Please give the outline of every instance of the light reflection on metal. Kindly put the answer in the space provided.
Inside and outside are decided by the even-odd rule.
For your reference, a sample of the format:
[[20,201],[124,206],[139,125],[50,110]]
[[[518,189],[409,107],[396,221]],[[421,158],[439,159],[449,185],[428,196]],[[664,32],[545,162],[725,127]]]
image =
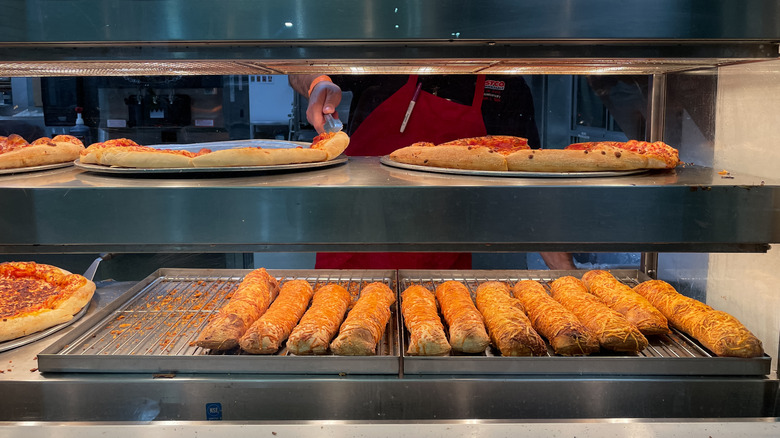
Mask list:
[[509,60],[491,59],[466,60],[462,59],[331,59],[285,60],[263,59],[231,60],[129,61],[36,61],[0,62],[0,76],[11,77],[84,76],[212,75],[303,74],[315,73],[328,74],[473,74],[477,73],[494,74],[659,74],[694,70],[702,68],[745,62],[745,60],[705,59],[638,59],[626,60],[604,59],[561,59],[513,59]]

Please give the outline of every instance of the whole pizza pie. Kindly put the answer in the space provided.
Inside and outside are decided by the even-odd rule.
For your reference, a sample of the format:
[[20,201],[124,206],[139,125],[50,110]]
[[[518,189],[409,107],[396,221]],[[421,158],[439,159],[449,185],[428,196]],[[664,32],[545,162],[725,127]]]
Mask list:
[[140,145],[129,139],[114,139],[91,145],[81,152],[79,159],[81,163],[130,168],[173,168],[208,167],[264,166],[328,161],[337,157],[345,150],[349,143],[349,137],[341,131],[337,133],[323,134],[315,138],[310,147],[280,148],[242,147],[212,151],[208,149],[203,149],[197,152],[173,149],[161,149]]
[[397,150],[390,154],[389,158],[396,162],[415,165],[472,170],[543,172],[569,172],[614,171],[646,169],[672,169],[680,163],[678,151],[662,142],[648,142],[633,140],[626,142],[598,142],[573,144],[563,149],[531,149],[524,138],[505,136],[484,136],[453,141],[436,145],[431,143],[417,143]]
[[12,134],[7,137],[0,136],[0,169],[7,169],[29,167],[68,162],[72,162],[79,157],[79,153],[85,148],[82,142],[75,137],[68,135],[58,135],[53,138],[43,137],[30,143],[22,137],[16,134]]
[[95,284],[83,276],[69,272],[54,266],[32,262],[0,262],[0,341],[11,340],[34,333],[71,320],[91,299],[95,290]]

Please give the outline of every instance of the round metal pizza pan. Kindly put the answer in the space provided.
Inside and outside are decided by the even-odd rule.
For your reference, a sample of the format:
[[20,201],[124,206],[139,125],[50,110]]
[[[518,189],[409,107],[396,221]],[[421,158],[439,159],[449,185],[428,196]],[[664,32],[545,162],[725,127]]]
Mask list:
[[348,161],[348,157],[342,156],[332,160],[320,162],[302,163],[280,165],[256,166],[214,167],[170,168],[131,168],[115,167],[93,164],[80,163],[77,159],[73,164],[78,168],[97,173],[120,175],[199,175],[207,174],[214,175],[234,175],[237,173],[253,173],[277,171],[291,171],[315,169],[333,166],[344,163]]
[[268,139],[246,139],[244,140],[235,140],[180,144],[169,144],[147,145],[148,147],[152,147],[157,149],[176,150],[184,150],[196,153],[205,148],[214,151],[229,149],[249,147],[271,149],[295,148],[302,147],[306,148],[310,147],[311,143],[295,141]]
[[642,169],[619,171],[600,171],[578,172],[538,172],[516,171],[499,171],[477,170],[458,169],[434,167],[409,164],[396,162],[387,156],[380,157],[380,162],[385,165],[402,169],[436,173],[459,175],[474,176],[508,177],[525,178],[570,178],[593,177],[612,177],[632,175],[647,172],[649,169]]
[[74,315],[72,319],[68,321],[38,332],[18,338],[2,342],[0,342],[0,353],[32,343],[44,338],[69,326],[77,321],[86,314],[91,302],[91,299],[79,312]]
[[41,171],[62,168],[71,166],[74,164],[69,161],[68,162],[26,167],[6,169],[0,169],[0,175],[16,174],[21,173]]

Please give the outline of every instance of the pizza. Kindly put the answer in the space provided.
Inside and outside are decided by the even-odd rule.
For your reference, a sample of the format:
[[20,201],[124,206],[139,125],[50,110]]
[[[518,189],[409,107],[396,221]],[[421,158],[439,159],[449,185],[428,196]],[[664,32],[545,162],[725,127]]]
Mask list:
[[578,143],[567,146],[565,150],[575,150],[590,151],[597,150],[600,148],[613,147],[638,154],[648,159],[647,168],[668,169],[674,168],[680,163],[678,150],[660,141],[654,142],[650,142],[634,140],[630,140],[626,142],[596,142]]
[[100,164],[121,167],[168,168],[193,167],[192,160],[196,156],[211,152],[207,148],[196,153],[184,150],[162,149],[139,145],[131,139],[121,138],[93,144],[81,152],[79,159],[81,163],[92,164]]
[[58,135],[53,138],[43,137],[29,143],[22,137],[16,134],[12,134],[7,137],[0,136],[0,169],[6,169],[30,167],[68,162],[72,162],[79,157],[79,153],[85,148],[82,142],[75,137],[68,135]]
[[116,139],[91,145],[81,152],[80,163],[132,168],[173,168],[206,167],[264,166],[328,161],[337,157],[345,150],[349,143],[349,138],[343,131],[333,134],[324,134],[316,137],[310,147],[280,148],[242,147],[218,150],[203,149],[197,152],[173,149],[162,149],[139,145],[130,139]]
[[504,171],[508,170],[507,158],[513,154],[527,152],[530,148],[527,143],[527,139],[520,137],[498,135],[492,136],[488,136],[459,139],[437,145],[429,142],[419,142],[392,152],[388,158],[398,162],[417,165],[472,170],[485,170]]
[[11,340],[34,333],[71,320],[91,299],[95,290],[95,284],[83,276],[69,272],[54,266],[32,262],[0,262],[0,341]]
[[530,149],[524,138],[505,136],[485,136],[458,140],[436,145],[429,143],[417,143],[397,150],[390,154],[389,158],[394,161],[407,164],[458,169],[498,171],[551,172],[576,172],[633,170],[648,169],[672,169],[680,163],[678,151],[662,142],[648,142],[632,140],[625,142],[598,142],[573,144],[563,149]]

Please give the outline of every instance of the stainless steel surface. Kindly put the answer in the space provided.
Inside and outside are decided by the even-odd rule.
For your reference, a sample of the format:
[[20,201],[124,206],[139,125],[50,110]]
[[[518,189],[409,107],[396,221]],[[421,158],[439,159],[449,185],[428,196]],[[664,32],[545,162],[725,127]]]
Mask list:
[[640,266],[641,271],[651,278],[657,279],[658,273],[658,253],[641,253]]
[[91,281],[94,281],[94,276],[100,264],[103,260],[107,260],[111,258],[112,254],[105,253],[101,254],[92,262],[83,275],[86,278]]
[[213,151],[248,147],[277,149],[302,147],[307,148],[311,146],[311,143],[295,141],[290,141],[270,139],[246,139],[244,140],[212,141],[208,142],[179,144],[170,144],[148,145],[149,147],[153,147],[159,149],[165,149],[184,150],[192,152],[198,152],[202,149],[208,149]]
[[445,430],[448,437],[477,436],[483,438],[501,438],[509,436],[520,438],[534,438],[550,436],[575,436],[581,438],[616,438],[640,436],[677,438],[695,436],[742,438],[775,438],[780,432],[780,424],[776,418],[738,419],[652,419],[634,420],[618,419],[568,421],[531,420],[515,421],[481,420],[436,420],[401,423],[394,421],[328,421],[288,422],[280,424],[247,421],[233,422],[174,421],[150,424],[142,422],[115,422],[96,424],[76,422],[58,422],[0,423],[0,436],[19,438],[54,436],[61,438],[101,438],[105,436],[116,438],[133,438],[139,435],[151,435],[170,438],[198,436],[203,437],[216,437],[253,438],[259,436],[311,437],[326,438],[357,437],[387,438],[396,437],[439,438]]
[[[615,178],[501,178],[423,173],[384,166],[374,157],[351,157],[346,165],[300,172],[215,178],[178,178],[174,176],[133,178],[100,175],[74,168],[0,177],[0,205],[15,205],[1,217],[4,224],[0,229],[0,251],[7,253],[54,252],[69,252],[158,252],[173,251],[222,252],[378,250],[531,251],[549,250],[596,251],[765,251],[776,236],[771,232],[780,220],[780,211],[775,200],[780,194],[780,180],[735,173],[726,179],[710,168],[687,166],[672,171]],[[487,227],[499,218],[510,218],[518,227]]]
[[340,120],[336,119],[330,114],[325,114],[324,117],[325,121],[324,128],[326,132],[331,133],[335,133],[341,131],[343,128],[343,124]]
[[479,170],[460,169],[418,165],[403,163],[393,160],[388,156],[384,156],[379,159],[382,164],[402,169],[424,172],[438,173],[454,175],[501,177],[528,178],[579,178],[606,177],[613,177],[633,175],[650,172],[649,170],[641,169],[618,171],[567,172],[538,172],[516,171],[501,171]]
[[[593,181],[502,181],[498,178],[427,175],[386,168],[367,158],[338,167],[297,174],[210,179],[155,177],[130,179],[66,169],[0,177],[0,205],[14,207],[0,215],[0,252],[160,251],[397,249],[637,251],[765,251],[768,243],[780,242],[779,181],[745,174],[722,180],[711,168],[679,168],[670,180],[648,175]],[[27,0],[3,5],[8,17],[19,17],[0,27],[0,76],[21,76],[330,73],[505,73],[661,74],[778,57],[777,2],[744,5],[670,0],[619,5],[601,0],[579,4],[571,1],[412,3],[366,2],[358,5],[332,2],[302,6],[295,2],[237,2],[215,14],[213,2],[151,2],[142,9],[126,2]],[[780,400],[777,377],[580,377],[505,379],[407,377],[403,378],[341,377],[304,379],[266,378],[250,375],[181,375],[157,379],[150,375],[38,373],[35,354],[58,339],[59,335],[0,354],[3,365],[0,419],[19,421],[97,421],[204,420],[207,403],[222,403],[225,420],[316,420],[405,421],[443,419],[729,417],[724,434],[754,432],[732,417],[778,416]],[[618,420],[628,435],[660,430],[641,422]],[[483,226],[505,218],[522,225],[508,233]],[[660,433],[688,434],[690,424],[672,424]],[[98,289],[98,308],[113,297],[114,287]],[[576,425],[570,434],[600,433],[601,429]],[[564,430],[557,420],[550,433]],[[518,434],[516,424],[503,434]]]
[[667,87],[666,76],[662,74],[654,74],[651,83],[651,87],[649,92],[648,105],[646,112],[648,115],[647,119],[646,138],[650,141],[662,141],[664,138],[664,132],[665,124],[664,118],[665,114],[664,111],[667,107],[665,99],[667,95]]
[[[502,357],[499,351],[490,346],[483,354],[475,355],[464,354],[435,357],[409,356],[405,354],[409,334],[404,328],[403,335],[404,345],[403,367],[404,375],[480,375],[485,376],[508,375],[567,375],[702,376],[707,375],[764,376],[770,374],[771,358],[767,356],[749,359],[717,357],[686,335],[676,330],[670,335],[648,337],[650,345],[637,355],[603,352],[581,357],[567,357],[555,356],[549,344],[547,356],[539,357]],[[518,281],[529,279],[539,281],[547,289],[551,281],[565,275],[581,276],[584,271],[432,271],[400,270],[398,274],[399,292],[416,283],[433,290],[444,281],[452,280],[461,282],[468,287],[473,297],[480,283],[487,281],[502,281],[512,285]],[[610,270],[612,274],[622,282],[632,287],[650,278],[639,270]]]
[[[758,46],[732,45],[717,48],[717,56],[726,56],[737,51],[741,56],[737,58],[701,57],[708,54],[707,46],[696,45],[683,51],[688,55],[685,59],[657,58],[657,48],[646,54],[636,46],[606,46],[607,50],[593,50],[602,46],[570,46],[529,44],[505,46],[486,42],[482,46],[462,45],[454,46],[449,42],[430,44],[422,47],[393,45],[376,47],[365,44],[308,47],[305,52],[316,56],[310,59],[296,59],[301,51],[286,45],[267,47],[264,51],[276,58],[294,58],[290,60],[274,59],[250,59],[258,54],[256,45],[218,47],[215,43],[192,43],[178,48],[176,44],[153,47],[135,45],[111,47],[112,58],[106,57],[107,47],[71,46],[65,52],[62,48],[10,47],[0,44],[0,60],[14,59],[22,52],[29,61],[0,61],[0,74],[7,77],[108,76],[163,76],[212,75],[325,74],[570,74],[662,74],[750,62],[775,55],[777,46],[772,44]],[[197,48],[197,57],[207,56],[208,60],[168,60],[169,56],[193,56],[192,48]],[[386,56],[408,56],[422,59],[397,58],[383,59],[355,58],[356,55],[378,55]],[[463,60],[458,57],[483,57],[486,51],[492,56],[483,60]],[[629,61],[615,61],[608,57],[633,58]],[[120,62],[114,60],[119,57],[137,60]],[[237,61],[221,60],[226,57],[243,60]],[[578,55],[591,57],[582,60]],[[549,58],[551,53],[561,56]],[[513,59],[500,59],[509,55]],[[681,48],[676,46],[669,53]]]
[[66,162],[64,163],[60,163],[26,167],[5,169],[0,169],[0,175],[6,175],[19,174],[31,172],[35,172],[54,169],[62,168],[71,166],[74,164],[70,162]]
[[[17,6],[19,18],[0,31],[0,72],[4,76],[90,75],[251,74],[322,72],[376,73],[445,72],[556,72],[665,72],[776,57],[780,28],[777,22],[778,6],[768,1],[744,9],[736,5],[706,5],[693,0],[622,4],[600,1],[579,5],[564,0],[523,2],[495,1],[475,3],[466,1],[393,2],[341,3],[336,7],[322,4],[235,2],[215,15],[211,2],[194,1],[184,5],[153,1],[140,11],[126,3],[108,5],[86,1],[63,3],[51,0],[29,0]],[[74,28],[64,24],[74,22],[92,23]]]
[[[587,6],[560,0],[532,0],[520,4],[509,1],[486,1],[479,5],[466,1],[393,2],[380,0],[356,4],[339,0],[317,4],[279,3],[259,3],[248,0],[231,2],[231,8],[216,11],[210,2],[198,0],[181,4],[155,0],[140,10],[125,2],[113,5],[81,0],[66,5],[56,0],[26,0],[21,7],[20,19],[8,23],[0,41],[52,43],[56,42],[227,41],[261,41],[274,40],[304,42],[313,40],[346,41],[359,39],[372,41],[412,40],[499,39],[631,39],[646,40],[665,39],[686,40],[770,40],[780,38],[780,29],[775,19],[778,15],[778,5],[772,2],[757,2],[746,10],[737,4],[704,5],[693,0],[665,0],[649,3],[633,2],[619,5],[603,0],[591,1]],[[75,20],[95,24],[91,26],[71,26]]]
[[701,418],[766,417],[774,415],[778,382],[776,374],[766,377],[703,376],[698,377],[652,376],[543,376],[502,378],[414,376],[266,376],[256,374],[192,374],[158,375],[151,373],[40,373],[36,355],[75,330],[89,327],[88,320],[128,291],[134,283],[100,284],[87,317],[52,337],[0,354],[0,363],[4,364],[0,379],[4,397],[0,398],[0,421],[101,421],[202,420],[207,418],[206,404],[221,403],[223,421],[260,420],[278,422],[299,420],[352,421],[396,420],[400,421],[473,419],[654,418]]
[[240,166],[206,167],[166,168],[133,168],[106,166],[102,165],[83,163],[76,159],[73,163],[76,167],[92,173],[115,175],[139,176],[148,175],[183,175],[206,176],[214,176],[227,175],[232,176],[237,173],[249,173],[260,174],[268,172],[300,171],[305,170],[326,168],[348,162],[349,157],[340,157],[330,160],[321,162],[301,163],[278,165],[256,166]]
[[[284,345],[275,355],[247,355],[240,351],[214,352],[192,345],[209,320],[227,301],[248,271],[225,270],[162,269],[149,276],[95,315],[80,329],[72,332],[38,355],[39,370],[43,372],[144,373],[232,373],[311,375],[398,374],[400,365],[398,318],[397,305],[392,305],[392,316],[374,357],[346,357],[333,355],[313,356],[297,356],[290,354]],[[395,291],[395,271],[331,271],[269,270],[282,284],[291,279],[305,279],[315,287],[334,282],[342,285],[356,297],[365,283],[382,281]]]

